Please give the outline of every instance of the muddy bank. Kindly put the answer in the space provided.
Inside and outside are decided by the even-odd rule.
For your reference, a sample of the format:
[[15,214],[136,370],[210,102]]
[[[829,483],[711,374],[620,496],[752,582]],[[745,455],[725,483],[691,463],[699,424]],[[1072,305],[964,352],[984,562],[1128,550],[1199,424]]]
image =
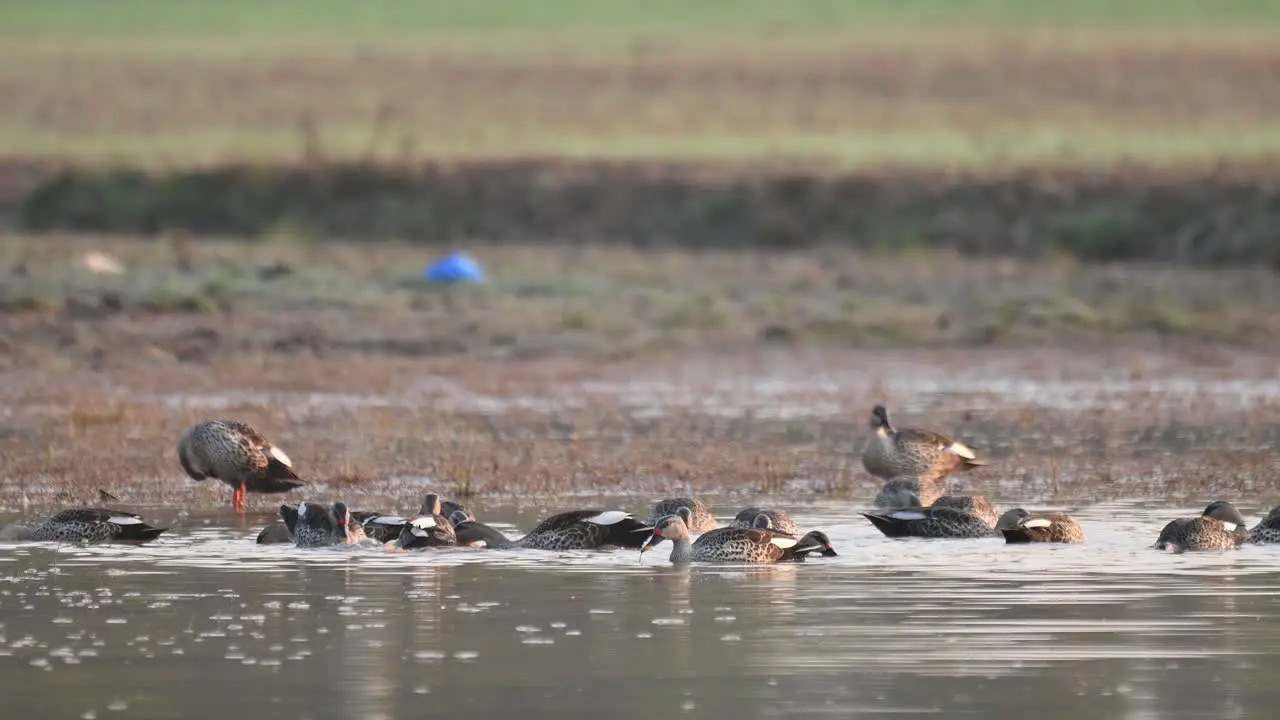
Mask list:
[[[953,488],[1021,501],[1096,501],[1122,497],[1179,498],[1201,506],[1214,496],[1260,506],[1280,498],[1274,464],[1280,384],[1271,354],[1158,352],[1108,348],[1075,352],[982,350],[713,353],[609,362],[555,359],[515,362],[457,358],[337,357],[230,355],[217,364],[159,363],[146,356],[90,372],[52,362],[33,369],[0,371],[0,399],[8,410],[0,425],[0,511],[94,501],[99,487],[119,496],[196,511],[226,509],[231,491],[220,483],[196,483],[183,475],[172,449],[186,425],[216,416],[248,421],[286,449],[319,497],[343,497],[362,506],[408,507],[428,484],[452,495],[556,499],[602,493],[649,498],[675,492],[841,497],[858,504],[872,499],[880,483],[864,472],[857,457],[871,405],[884,402],[901,425],[946,431],[975,447],[992,464],[980,471],[954,478]],[[282,498],[252,495],[254,511],[273,512]]]
[[260,237],[287,235],[364,240],[401,239],[442,245],[477,238],[493,241],[545,241],[709,248],[795,248],[832,243],[861,249],[944,248],[971,254],[1034,257],[1062,254],[1086,261],[1143,260],[1212,265],[1280,265],[1280,241],[1272,230],[1280,221],[1280,161],[1269,160],[1242,167],[1187,169],[1030,170],[993,174],[942,173],[922,170],[871,170],[848,174],[680,165],[539,161],[407,166],[329,165],[318,167],[227,167],[167,173],[122,169],[71,170],[48,174],[35,183],[6,182],[9,188],[30,188],[10,202],[19,227],[32,232],[77,231],[155,235],[175,232]]

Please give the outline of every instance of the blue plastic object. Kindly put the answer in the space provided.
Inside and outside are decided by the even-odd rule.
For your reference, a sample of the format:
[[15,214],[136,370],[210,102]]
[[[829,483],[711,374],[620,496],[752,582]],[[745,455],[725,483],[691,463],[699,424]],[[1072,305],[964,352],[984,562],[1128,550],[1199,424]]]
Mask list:
[[462,252],[455,252],[430,264],[423,272],[423,279],[430,283],[468,283],[483,284],[485,280],[484,271],[477,261]]

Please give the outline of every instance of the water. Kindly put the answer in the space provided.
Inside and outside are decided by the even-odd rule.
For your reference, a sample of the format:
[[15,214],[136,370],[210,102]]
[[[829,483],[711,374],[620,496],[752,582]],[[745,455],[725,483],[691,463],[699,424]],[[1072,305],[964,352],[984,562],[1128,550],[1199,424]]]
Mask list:
[[[846,717],[851,715],[1159,718],[1264,716],[1280,701],[1280,657],[1271,651],[1280,637],[1280,546],[1170,557],[1149,549],[1165,520],[1203,509],[1124,503],[1087,506],[1076,511],[1088,535],[1084,546],[1006,546],[1001,540],[931,541],[884,539],[845,502],[780,501],[804,528],[825,528],[841,555],[800,565],[671,567],[664,547],[639,562],[635,551],[554,553],[460,549],[407,556],[357,549],[301,550],[252,544],[264,516],[242,525],[227,515],[175,518],[174,512],[147,511],[149,519],[176,523],[174,531],[146,547],[0,546],[0,692],[9,717],[122,717],[387,718],[463,714],[476,717]],[[511,533],[546,510],[475,505],[478,513]],[[1267,508],[1240,505],[1251,521]],[[720,503],[713,508],[726,515],[740,503]]]

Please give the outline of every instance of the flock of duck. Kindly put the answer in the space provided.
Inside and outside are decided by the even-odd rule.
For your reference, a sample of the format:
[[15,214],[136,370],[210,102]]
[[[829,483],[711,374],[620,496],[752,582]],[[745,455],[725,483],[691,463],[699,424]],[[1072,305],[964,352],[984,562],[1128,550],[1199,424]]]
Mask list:
[[[704,502],[692,497],[667,498],[656,502],[643,522],[624,510],[595,508],[562,512],[546,518],[517,540],[478,520],[467,507],[429,492],[416,512],[403,514],[351,510],[344,502],[282,504],[279,522],[265,527],[257,537],[258,544],[285,543],[307,548],[347,544],[375,545],[397,552],[456,546],[557,551],[617,547],[649,551],[666,539],[672,543],[670,561],[773,563],[837,556],[827,535],[818,529],[803,534],[786,511],[751,506],[738,512],[729,524],[721,527]],[[1081,543],[1085,536],[1079,521],[1065,513],[1033,513],[1018,507],[999,514],[984,496],[945,494],[943,484],[950,475],[986,465],[972,448],[937,431],[892,426],[886,408],[877,404],[870,413],[871,434],[862,449],[861,460],[866,471],[885,482],[873,501],[875,511],[861,513],[886,536],[949,539],[1002,537],[1009,543]],[[274,494],[290,492],[305,485],[286,454],[249,425],[235,420],[210,420],[185,429],[178,442],[178,460],[187,475],[198,482],[212,477],[233,487],[233,509],[245,512],[247,493]],[[1280,543],[1280,507],[1274,508],[1252,529],[1231,502],[1213,501],[1199,517],[1176,518],[1163,526],[1154,548],[1170,552],[1235,549],[1245,543]],[[0,530],[0,540],[72,542],[146,542],[167,531],[147,524],[138,514],[102,508],[65,509],[34,528],[13,524]]]

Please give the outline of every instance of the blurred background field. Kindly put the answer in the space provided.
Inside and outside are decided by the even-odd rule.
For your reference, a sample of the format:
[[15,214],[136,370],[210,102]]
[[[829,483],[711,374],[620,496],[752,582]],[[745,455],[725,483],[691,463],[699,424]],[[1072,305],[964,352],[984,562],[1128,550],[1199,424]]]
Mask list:
[[[460,352],[526,345],[605,356],[681,346],[680,333],[714,343],[933,346],[1153,337],[1267,345],[1274,335],[1280,213],[1280,2],[1139,1],[1120,3],[916,2],[550,2],[190,3],[53,1],[0,6],[0,209],[9,275],[1,283],[8,347],[40,348],[29,328],[61,324],[98,327],[138,313],[185,313],[213,325],[229,309],[306,313],[316,306],[368,307],[477,331],[444,345]],[[494,280],[487,288],[438,296],[415,279],[432,257],[454,246],[479,254]],[[118,279],[84,273],[70,258],[92,248],[129,259]]]
[[1278,149],[1277,2],[1136,1],[1122,3],[912,2],[568,2],[528,4],[512,0],[453,3],[378,0],[368,3],[168,3],[152,0],[100,3],[60,0],[0,8],[0,84],[9,99],[0,128],[0,150],[7,155],[162,164],[295,160],[305,149],[342,160],[539,157],[800,162],[839,167],[876,163],[975,168],[1042,162],[1098,165],[1127,159],[1165,163],[1249,158]]

